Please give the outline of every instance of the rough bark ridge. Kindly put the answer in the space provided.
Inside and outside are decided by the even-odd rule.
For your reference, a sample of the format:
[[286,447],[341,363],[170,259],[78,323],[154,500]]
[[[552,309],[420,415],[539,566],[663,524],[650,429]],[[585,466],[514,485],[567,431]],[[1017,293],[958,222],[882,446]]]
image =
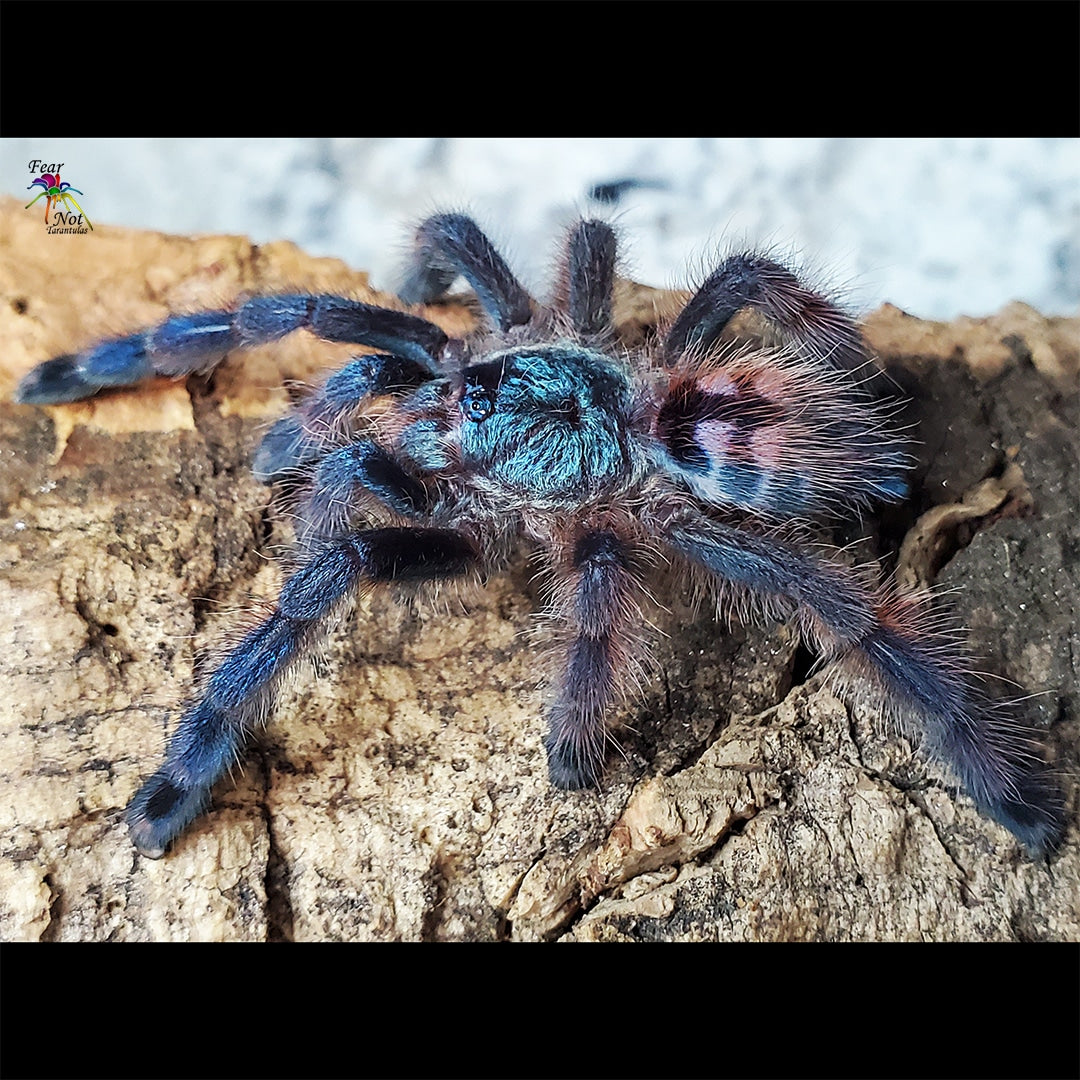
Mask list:
[[[91,403],[41,410],[9,404],[15,381],[37,361],[154,322],[174,310],[227,305],[244,291],[297,289],[375,298],[363,275],[284,243],[255,247],[239,237],[179,238],[99,226],[88,236],[46,236],[38,216],[0,202],[0,671],[0,773],[0,939],[1080,939],[1080,846],[1075,823],[1050,866],[1028,861],[1015,842],[881,724],[879,703],[859,694],[845,704],[814,674],[787,627],[722,629],[677,597],[664,597],[657,677],[623,715],[625,759],[612,761],[604,792],[566,795],[549,789],[543,751],[542,695],[528,638],[537,590],[526,564],[461,599],[448,597],[434,619],[379,597],[361,604],[332,637],[321,661],[293,683],[236,783],[219,788],[211,811],[158,863],[133,854],[121,811],[142,777],[155,767],[177,708],[237,622],[276,591],[281,574],[269,555],[282,536],[247,465],[261,430],[286,407],[294,387],[348,355],[301,335],[229,360],[214,376],[108,395]],[[954,599],[984,668],[1019,684],[1058,761],[1076,818],[1077,714],[1077,321],[1046,318],[1016,303],[991,318],[928,324],[886,306],[866,321],[867,336],[914,404],[922,457],[913,503],[877,519],[859,552],[897,557],[900,578],[960,587]],[[621,317],[645,334],[665,295],[621,285]],[[445,305],[426,312],[452,332],[467,324],[468,308]]]

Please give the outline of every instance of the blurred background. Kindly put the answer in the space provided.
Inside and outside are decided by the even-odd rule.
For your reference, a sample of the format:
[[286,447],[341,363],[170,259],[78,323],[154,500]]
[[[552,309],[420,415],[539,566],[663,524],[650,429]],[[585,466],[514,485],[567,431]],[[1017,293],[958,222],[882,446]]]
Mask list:
[[27,185],[49,165],[63,162],[61,178],[82,191],[79,201],[91,221],[178,233],[217,232],[245,234],[257,242],[288,238],[313,254],[337,256],[356,268],[369,270],[375,287],[394,289],[410,226],[435,209],[466,208],[504,249],[526,284],[543,296],[556,236],[576,214],[607,217],[623,231],[625,274],[651,286],[684,287],[702,278],[721,253],[733,247],[766,247],[810,269],[812,280],[838,290],[857,311],[889,301],[918,316],[939,319],[990,314],[1012,299],[1024,300],[1046,314],[1075,314],[1080,301],[1080,139],[107,139],[11,138],[0,141],[0,180],[4,191],[30,201]]

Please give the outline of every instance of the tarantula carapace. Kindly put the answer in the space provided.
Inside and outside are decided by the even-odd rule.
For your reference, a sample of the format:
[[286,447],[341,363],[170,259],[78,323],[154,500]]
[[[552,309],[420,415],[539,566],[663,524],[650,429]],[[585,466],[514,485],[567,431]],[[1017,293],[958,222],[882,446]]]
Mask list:
[[[721,262],[655,343],[636,349],[620,343],[611,319],[617,239],[605,222],[580,220],[569,232],[552,304],[535,303],[476,224],[461,214],[438,214],[420,225],[401,298],[410,303],[435,302],[463,275],[486,314],[478,331],[454,340],[423,318],[335,296],[283,295],[252,297],[236,310],[173,316],[154,329],[42,363],[19,386],[18,401],[41,404],[68,402],[148,377],[209,371],[229,351],[305,328],[322,339],[368,347],[270,429],[256,455],[254,470],[265,482],[288,480],[296,523],[296,561],[271,614],[228,653],[179,720],[161,768],[134,794],[126,817],[138,851],[156,858],[208,802],[210,791],[272,708],[282,676],[314,646],[349,597],[378,583],[434,581],[491,569],[522,536],[543,548],[553,583],[551,612],[567,628],[545,736],[551,781],[573,790],[599,783],[609,738],[605,717],[636,664],[641,643],[643,576],[655,564],[693,569],[714,586],[718,598],[792,617],[817,653],[875,682],[920,724],[927,747],[953,768],[976,803],[1037,852],[1051,847],[1062,829],[1062,802],[1031,739],[980,692],[950,636],[937,630],[919,602],[867,583],[865,576],[799,539],[805,520],[904,497],[909,457],[855,323],[836,306],[769,257],[740,253]],[[777,348],[733,348],[721,338],[733,315],[754,308],[782,341]]]

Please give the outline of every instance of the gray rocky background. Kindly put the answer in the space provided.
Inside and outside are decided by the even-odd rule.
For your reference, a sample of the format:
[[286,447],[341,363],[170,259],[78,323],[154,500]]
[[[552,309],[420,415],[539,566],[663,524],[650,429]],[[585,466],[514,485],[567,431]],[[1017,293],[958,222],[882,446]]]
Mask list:
[[[1060,139],[70,139],[45,137],[0,140],[0,190],[22,198],[33,158],[66,163],[61,176],[86,194],[80,201],[92,219],[173,233],[234,233],[263,242],[289,238],[313,255],[332,255],[370,273],[377,288],[392,288],[406,224],[437,208],[468,206],[511,253],[529,285],[542,285],[552,252],[551,240],[575,213],[606,213],[623,226],[628,242],[626,272],[637,281],[657,287],[681,287],[710,264],[717,250],[733,244],[772,245],[817,268],[824,279],[849,291],[854,305],[866,311],[887,301],[925,319],[993,313],[1010,300],[1023,300],[1048,315],[1073,314],[1080,302],[1080,140]],[[616,195],[621,181],[639,182],[610,203],[590,197],[600,185]]]

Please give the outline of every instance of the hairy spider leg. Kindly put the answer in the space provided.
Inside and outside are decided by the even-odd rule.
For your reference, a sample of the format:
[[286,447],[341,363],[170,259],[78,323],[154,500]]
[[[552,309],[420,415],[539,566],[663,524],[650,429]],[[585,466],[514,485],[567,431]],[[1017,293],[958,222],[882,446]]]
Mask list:
[[880,379],[877,370],[868,359],[859,330],[853,319],[825,296],[807,287],[788,268],[758,254],[736,254],[725,259],[700,287],[667,331],[664,340],[665,361],[671,367],[689,350],[699,355],[709,352],[718,341],[723,330],[738,311],[749,306],[759,311],[796,340],[813,357],[859,377],[852,385],[863,387],[863,396],[869,396],[870,385]]
[[735,507],[780,519],[867,507],[876,502],[898,502],[907,493],[907,474],[913,463],[905,440],[893,424],[894,405],[867,399],[856,392],[847,375],[787,351],[751,350],[672,369],[667,386],[653,409],[650,428],[665,467],[681,476],[700,498],[714,505]]
[[475,292],[482,306],[502,331],[528,323],[532,315],[532,301],[528,293],[518,281],[492,243],[471,218],[460,213],[440,213],[427,218],[417,229],[410,261],[399,296],[408,303],[428,303],[444,296],[457,277],[464,276]]
[[582,532],[569,552],[569,565],[561,568],[567,576],[560,587],[562,615],[575,631],[567,647],[562,675],[556,697],[548,712],[549,731],[545,739],[551,782],[558,787],[571,790],[598,786],[603,771],[608,734],[604,715],[623,687],[642,617],[634,595],[637,588],[630,545],[616,532],[607,528]]
[[749,533],[700,515],[686,515],[670,523],[664,532],[667,542],[684,557],[723,580],[793,602],[804,633],[825,657],[844,661],[862,675],[874,678],[919,717],[928,750],[952,768],[978,807],[1011,831],[1036,854],[1055,847],[1064,829],[1064,804],[1033,738],[986,699],[965,668],[962,654],[950,637],[910,613],[896,617],[905,604],[899,597],[874,595],[849,568],[812,557],[791,544]]
[[356,410],[371,397],[411,390],[436,377],[429,363],[393,354],[380,353],[359,356],[333,374],[317,389],[271,427],[257,449],[252,467],[255,477],[262,482],[272,482],[300,466],[318,459],[345,431]]
[[109,340],[84,351],[51,359],[37,366],[22,379],[14,395],[17,402],[40,405],[76,401],[89,397],[106,388],[129,386],[155,376],[179,377],[212,370],[229,351],[276,340],[295,330],[306,329],[326,341],[352,343],[385,350],[421,365],[430,365],[449,340],[433,323],[417,317],[333,295],[276,295],[251,298],[234,311],[223,310],[172,316],[157,326],[131,336]]
[[442,529],[386,528],[357,533],[319,548],[283,586],[274,613],[248,634],[211,675],[202,696],[186,710],[170,740],[162,767],[142,785],[129,804],[126,817],[136,848],[146,857],[159,858],[174,838],[204,809],[214,784],[236,759],[253,729],[265,721],[273,707],[282,676],[326,629],[340,602],[366,584],[430,580],[460,575],[475,563],[477,556],[473,543],[460,532]]
[[613,291],[616,265],[617,243],[615,232],[606,222],[595,220],[580,220],[572,227],[567,238],[565,258],[556,287],[556,307],[568,314],[573,329],[584,338],[599,342],[612,333]]
[[296,531],[298,543],[303,546],[335,537],[347,531],[365,495],[372,496],[378,503],[404,518],[420,518],[429,516],[434,503],[434,495],[422,481],[404,469],[388,451],[371,439],[359,439],[328,454],[319,462],[309,491],[295,509],[298,520]]

